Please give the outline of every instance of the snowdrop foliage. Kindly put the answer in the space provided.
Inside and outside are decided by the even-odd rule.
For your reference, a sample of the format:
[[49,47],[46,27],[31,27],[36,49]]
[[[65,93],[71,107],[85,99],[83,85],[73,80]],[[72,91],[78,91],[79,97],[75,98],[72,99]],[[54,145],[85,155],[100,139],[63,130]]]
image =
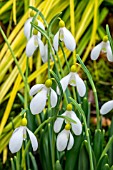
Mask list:
[[54,129],[55,133],[58,133],[61,129],[64,121],[64,119],[66,124],[64,129],[58,134],[57,139],[57,147],[58,151],[62,151],[66,149],[67,146],[67,150],[69,150],[73,147],[74,141],[74,139],[71,133],[70,129],[72,129],[73,133],[76,135],[80,135],[82,132],[82,125],[80,121],[76,115],[74,111],[72,111],[72,106],[73,105],[69,104],[67,106],[67,110],[60,116],[66,116],[72,119],[76,122],[76,124],[71,122],[66,121],[64,118],[57,118],[55,122],[54,123]]
[[49,91],[50,93],[50,100],[51,106],[52,108],[56,106],[57,102],[57,95],[55,91],[51,88],[52,84],[52,82],[49,78],[45,83],[45,85],[43,84],[38,84],[33,86],[30,90],[30,94],[31,96],[35,95],[31,101],[30,106],[30,108],[33,115],[34,113],[34,115],[42,112],[46,105],[47,95],[48,97]]
[[107,102],[101,107],[100,112],[102,115],[106,114],[112,110],[113,108],[113,100]]
[[9,142],[9,148],[12,153],[16,153],[17,152],[21,149],[23,141],[24,140],[26,139],[26,133],[27,131],[31,142],[31,144],[34,152],[35,151],[36,151],[38,147],[38,144],[37,139],[33,133],[26,127],[27,123],[27,122],[26,118],[23,118],[22,121],[22,126],[19,127],[15,129],[15,131],[13,133],[11,138]]
[[91,52],[91,59],[94,60],[98,59],[99,55],[101,51],[106,52],[107,57],[108,61],[113,62],[113,56],[111,48],[110,43],[106,35],[103,39],[103,41],[96,46],[95,46]]
[[[68,85],[75,86],[77,87],[77,90],[80,96],[83,97],[84,96],[86,92],[86,88],[84,82],[75,71],[76,71],[76,67],[73,65],[71,68],[71,72],[66,76],[62,78],[60,82],[62,86],[63,92],[65,91]],[[59,95],[60,93],[59,88],[57,86],[57,91]]]
[[76,46],[75,40],[73,36],[70,31],[66,29],[64,21],[60,20],[59,23],[59,27],[60,27],[58,31],[55,35],[53,41],[53,45],[55,50],[58,51],[59,40],[64,42],[65,45],[67,49],[71,50],[69,51],[74,51]]

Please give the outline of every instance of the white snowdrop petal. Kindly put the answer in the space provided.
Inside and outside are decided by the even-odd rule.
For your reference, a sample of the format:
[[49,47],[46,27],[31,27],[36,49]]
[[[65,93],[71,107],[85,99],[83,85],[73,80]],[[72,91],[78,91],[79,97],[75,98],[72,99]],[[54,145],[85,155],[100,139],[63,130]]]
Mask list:
[[67,148],[67,150],[69,150],[73,147],[74,141],[74,139],[70,131],[69,142]]
[[111,48],[109,41],[108,41],[106,45],[106,49],[108,61],[113,62],[113,56]]
[[75,135],[80,135],[82,132],[82,125],[80,121],[76,115],[72,110],[70,113],[71,114],[71,118],[77,123],[75,124],[76,123],[71,123],[72,127],[72,131],[73,131]]
[[12,153],[15,153],[19,151],[22,145],[23,139],[23,127],[20,126],[19,128],[16,128],[12,135],[12,136],[9,142],[9,148]]
[[[45,30],[45,28],[42,22],[38,20],[38,25],[41,29]],[[41,34],[38,30],[38,36],[41,40]]]
[[84,81],[80,78],[78,74],[76,74],[76,84],[77,90],[80,96],[83,97],[85,95],[86,91],[86,87]]
[[24,29],[24,34],[28,40],[30,37],[30,32],[31,26],[30,22],[31,22],[33,18],[31,17],[25,22]]
[[26,54],[28,57],[32,56],[38,46],[38,43],[37,38],[34,34],[29,40],[26,47]]
[[76,73],[70,72],[70,76],[71,74],[69,84],[72,86],[76,86]]
[[51,88],[49,89],[51,89],[50,96],[50,100],[52,108],[56,106],[57,102],[57,95],[55,91]]
[[110,101],[109,101],[102,105],[101,110],[100,108],[100,113],[103,115],[108,113],[109,112],[113,109],[113,100],[112,100]]
[[[62,78],[60,82],[64,93],[64,91],[65,91],[69,83],[69,81],[71,76],[70,72],[68,75]],[[58,87],[57,88],[57,93],[60,94],[60,91]]]
[[62,151],[65,150],[66,147],[68,142],[69,135],[69,131],[68,131],[64,129],[65,130],[63,130],[58,134],[57,139],[57,149],[58,151]]
[[30,109],[33,115],[37,114],[42,112],[46,104],[47,94],[47,90],[43,89],[42,89],[39,93],[34,96],[30,103]]
[[62,118],[57,118],[54,123],[54,129],[55,133],[58,133],[61,129],[64,119]]
[[45,28],[42,22],[38,20],[38,25],[41,29],[45,30]]
[[66,47],[68,49],[71,51],[74,51],[76,46],[75,40],[73,36],[69,30],[67,30],[64,26],[63,30],[64,38],[63,40]]
[[40,90],[42,90],[40,89],[44,87],[44,84],[37,84],[35,85],[31,88],[29,93],[31,97],[32,96],[34,95]]
[[33,151],[36,151],[38,147],[38,142],[36,137],[27,127],[27,131],[29,135],[31,142],[31,146],[32,144]]
[[47,62],[48,60],[48,46],[47,43],[44,47],[45,54],[44,55],[42,58],[43,63]]
[[53,41],[53,46],[56,52],[57,50],[58,52],[59,39],[59,30],[55,35]]
[[96,60],[99,56],[100,52],[102,48],[103,43],[102,42],[100,43],[92,49],[91,54],[91,58],[92,60]]
[[38,38],[38,41],[40,53],[42,60],[44,60],[45,56],[45,47],[42,41]]

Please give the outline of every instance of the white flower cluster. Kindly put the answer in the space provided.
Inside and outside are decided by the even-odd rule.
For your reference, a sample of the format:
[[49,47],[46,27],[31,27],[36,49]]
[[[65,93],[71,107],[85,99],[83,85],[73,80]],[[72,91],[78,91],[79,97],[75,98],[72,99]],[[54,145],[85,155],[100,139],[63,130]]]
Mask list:
[[[73,147],[74,141],[73,135],[72,134],[70,130],[71,130],[71,127],[73,132],[76,135],[80,135],[82,132],[82,125],[80,121],[76,115],[74,111],[72,111],[72,106],[73,105],[69,104],[67,106],[67,110],[60,116],[66,116],[70,118],[76,122],[77,123],[73,123],[65,120],[65,122],[66,124],[64,129],[58,134],[57,139],[57,147],[58,151],[62,151],[65,150],[65,149],[67,145],[67,150],[69,150]],[[57,118],[54,124],[54,130],[57,134],[61,129],[64,121],[64,118]]]
[[[48,98],[48,94],[50,97],[50,104],[53,109],[57,104],[57,100],[58,100],[57,94],[60,95],[60,90],[57,86],[56,92],[51,88],[52,84],[52,79],[47,79],[49,80],[46,80],[45,84],[37,84],[33,86],[30,90],[30,96],[34,96],[33,97],[30,103],[30,108],[31,112],[33,115],[38,114],[42,112],[46,105],[46,102]],[[72,111],[72,107],[70,104],[67,106],[67,110],[60,116],[65,116],[75,121],[77,123],[74,123],[65,119],[65,128],[58,134],[57,139],[57,147],[58,151],[63,151],[67,146],[67,150],[71,149],[74,143],[74,139],[72,134],[71,132],[71,128],[75,135],[80,135],[82,132],[82,125],[80,121],[76,115],[74,111]],[[24,33],[28,41],[26,48],[26,54],[28,57],[32,56],[37,48],[38,46],[39,48],[40,53],[43,62],[47,62],[48,58],[48,48],[47,43],[45,46],[41,39],[41,33],[34,29],[34,27],[31,31],[31,23],[32,21],[37,25],[43,30],[45,30],[45,28],[42,22],[37,19],[36,18],[34,22],[33,20],[33,16],[31,16],[26,22],[24,26]],[[27,131],[34,151],[38,148],[38,143],[36,138],[34,134],[26,127],[27,123],[27,119],[23,117],[22,121],[21,126],[15,129],[10,140],[9,145],[9,149],[10,149],[12,153],[18,152],[20,149],[24,140],[26,139],[26,133]],[[60,27],[58,31],[55,35],[53,39],[53,51],[58,51],[59,41],[63,41],[65,45],[70,51],[74,51],[74,50],[76,46],[75,40],[73,36],[70,31],[66,29],[64,22],[60,19],[59,25]],[[79,95],[82,97],[84,96],[86,92],[86,88],[84,82],[79,76],[76,72],[76,68],[75,65],[73,65],[69,74],[61,79],[60,82],[64,93],[68,85],[75,86],[76,86]],[[64,121],[64,118],[57,118],[54,124],[54,130],[57,134],[61,129]]]
[[[37,48],[38,47],[39,47],[40,53],[42,60],[44,63],[47,62],[48,58],[48,50],[47,43],[45,46],[41,39],[41,33],[36,30],[33,27],[32,31],[32,35],[30,37],[31,27],[31,22],[33,21],[33,17],[30,17],[26,22],[24,26],[24,33],[28,41],[26,48],[26,54],[28,57],[32,56]],[[59,40],[64,42],[65,46],[71,51],[75,51],[74,50],[76,46],[75,40],[73,36],[70,31],[66,29],[64,22],[61,20],[59,23],[60,28],[58,32],[55,35],[53,41],[53,46],[56,52],[57,51],[58,51]],[[35,19],[34,23],[43,30],[45,30],[45,28],[42,22],[37,19]],[[53,52],[54,54],[54,49]],[[52,60],[52,55],[51,58]]]

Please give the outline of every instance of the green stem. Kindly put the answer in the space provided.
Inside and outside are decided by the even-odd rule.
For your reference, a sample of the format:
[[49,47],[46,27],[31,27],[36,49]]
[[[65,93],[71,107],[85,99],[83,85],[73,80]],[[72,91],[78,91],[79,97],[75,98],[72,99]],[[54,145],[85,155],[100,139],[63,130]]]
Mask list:
[[108,24],[106,26],[106,30],[110,44],[111,45],[112,53],[113,55],[113,42],[110,32]]
[[[68,63],[66,55],[62,46],[62,44],[63,43],[59,42],[63,55],[67,66],[68,72],[70,72],[70,67]],[[72,87],[73,96],[76,101],[76,96],[75,89],[76,88]]]
[[[62,77],[64,76],[64,75],[61,63],[57,52],[56,51],[56,55],[58,60],[61,73]],[[66,106],[68,103],[68,102],[66,94],[64,92],[64,99]]]
[[100,118],[99,113],[100,113],[99,109],[98,98],[96,89],[94,83],[92,79],[92,77],[89,71],[82,61],[78,54],[77,53],[77,58],[80,63],[82,67],[82,68],[86,74],[92,87],[92,88],[94,95],[96,107],[96,111],[97,121],[97,129],[100,129]]
[[110,146],[113,142],[113,136],[111,137],[110,138],[107,144],[102,153],[98,162],[97,167],[99,165],[100,161],[104,155],[105,155],[108,150]]
[[25,81],[25,89],[24,98],[25,96],[24,104],[24,108],[27,109],[28,107],[28,100],[27,89],[28,81],[27,83],[28,71],[28,56],[26,59],[26,68]]
[[68,69],[68,72],[70,72],[70,68],[68,63],[66,55],[62,46],[62,44],[63,43],[59,42],[63,55]]
[[90,164],[90,170],[94,170],[93,161],[92,154],[90,141],[89,134],[86,121],[85,114],[81,107],[79,105],[75,100],[70,97],[70,99],[72,102],[76,107],[80,114],[82,114],[84,124],[86,136],[88,143],[89,154]]
[[58,60],[59,65],[62,77],[64,76],[64,74],[60,60],[60,59],[57,52],[56,51],[56,56]]

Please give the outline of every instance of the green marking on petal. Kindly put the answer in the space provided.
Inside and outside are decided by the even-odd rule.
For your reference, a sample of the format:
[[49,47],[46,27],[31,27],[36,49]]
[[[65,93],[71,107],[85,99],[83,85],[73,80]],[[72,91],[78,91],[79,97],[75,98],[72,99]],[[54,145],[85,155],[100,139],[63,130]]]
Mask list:
[[76,84],[76,81],[75,80],[71,80],[70,83],[71,84]]
[[34,40],[34,45],[37,46],[38,46],[38,41],[36,40]]

